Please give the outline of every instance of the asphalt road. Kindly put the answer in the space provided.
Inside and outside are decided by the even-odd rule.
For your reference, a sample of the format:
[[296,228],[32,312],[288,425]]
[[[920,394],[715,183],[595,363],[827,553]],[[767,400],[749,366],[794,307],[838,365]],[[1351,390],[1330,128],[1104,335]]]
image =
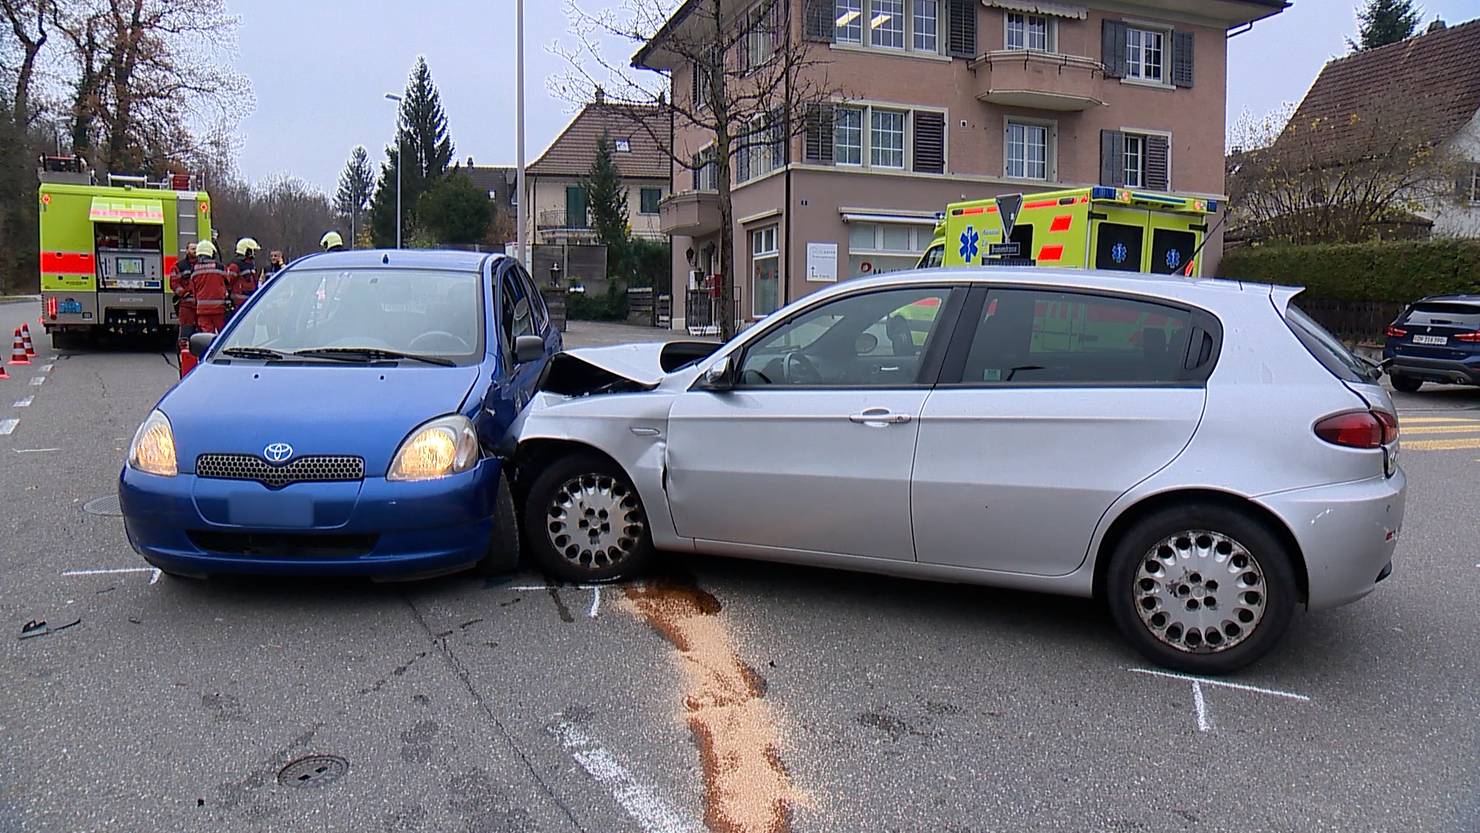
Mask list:
[[[0,382],[0,421],[17,419],[0,452],[0,832],[209,830],[522,831],[1006,831],[1480,831],[1480,628],[1480,535],[1480,391],[1451,389],[1400,397],[1411,491],[1395,575],[1368,599],[1342,609],[1300,616],[1278,652],[1224,686],[1150,674],[1093,605],[1082,601],[717,559],[670,560],[665,574],[703,589],[708,628],[681,658],[673,634],[642,614],[621,589],[549,588],[532,573],[491,581],[464,575],[409,585],[156,578],[128,548],[111,497],[127,438],[177,374],[166,354],[121,350],[59,353],[38,342],[41,360]],[[705,677],[727,650],[745,667],[744,728],[773,748],[792,814],[778,825],[727,827],[713,817],[717,764],[694,726]],[[292,787],[278,781],[283,766],[310,754],[343,758],[349,770]],[[16,639],[28,619],[81,624],[35,639]],[[0,305],[0,332],[34,314],[35,304]]]

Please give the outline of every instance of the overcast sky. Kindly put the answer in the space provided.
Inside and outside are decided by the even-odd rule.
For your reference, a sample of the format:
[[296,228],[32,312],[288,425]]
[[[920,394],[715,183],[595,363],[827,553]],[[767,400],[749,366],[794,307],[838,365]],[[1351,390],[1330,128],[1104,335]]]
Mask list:
[[[383,99],[384,92],[401,90],[417,54],[425,55],[442,95],[459,159],[472,155],[480,165],[514,162],[514,0],[420,0],[413,2],[326,0],[233,0],[231,7],[242,19],[237,65],[253,82],[257,106],[243,124],[242,172],[254,180],[279,172],[295,174],[331,191],[352,146],[364,143],[378,163],[393,136],[394,104]],[[1246,110],[1257,116],[1303,95],[1326,60],[1346,52],[1344,38],[1355,31],[1352,4],[1346,0],[1294,0],[1294,7],[1230,41],[1228,105],[1230,123]],[[561,72],[565,63],[548,48],[558,40],[574,45],[568,34],[563,0],[526,0],[527,159],[534,160],[570,117],[571,107],[549,94],[545,78]],[[1476,14],[1476,0],[1426,0],[1427,20],[1439,15],[1454,24]],[[587,9],[621,0],[582,0]]]

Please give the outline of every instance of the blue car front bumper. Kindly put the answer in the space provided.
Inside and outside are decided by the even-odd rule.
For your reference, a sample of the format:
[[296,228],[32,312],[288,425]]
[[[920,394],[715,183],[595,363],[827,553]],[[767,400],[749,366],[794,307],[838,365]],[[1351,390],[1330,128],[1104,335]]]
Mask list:
[[472,471],[438,480],[419,482],[389,482],[378,476],[351,483],[297,483],[273,490],[254,481],[199,478],[191,473],[162,478],[125,467],[120,477],[119,494],[129,543],[150,563],[167,571],[193,575],[227,574],[350,575],[405,579],[454,571],[472,565],[487,555],[492,534],[501,461],[486,458]]

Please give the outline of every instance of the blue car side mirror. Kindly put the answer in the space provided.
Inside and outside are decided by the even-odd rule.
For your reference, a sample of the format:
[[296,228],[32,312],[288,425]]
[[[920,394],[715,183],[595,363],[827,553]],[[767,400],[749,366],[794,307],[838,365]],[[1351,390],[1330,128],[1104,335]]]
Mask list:
[[516,365],[537,361],[544,356],[545,350],[544,340],[540,336],[534,335],[522,335],[515,338],[514,355]]

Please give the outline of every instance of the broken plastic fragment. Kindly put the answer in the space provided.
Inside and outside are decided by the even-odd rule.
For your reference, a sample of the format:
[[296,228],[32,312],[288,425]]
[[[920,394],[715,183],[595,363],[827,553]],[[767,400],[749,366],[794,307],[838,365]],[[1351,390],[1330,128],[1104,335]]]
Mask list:
[[31,620],[23,625],[19,638],[24,639],[30,638],[47,634],[49,632],[47,624],[44,620]]

